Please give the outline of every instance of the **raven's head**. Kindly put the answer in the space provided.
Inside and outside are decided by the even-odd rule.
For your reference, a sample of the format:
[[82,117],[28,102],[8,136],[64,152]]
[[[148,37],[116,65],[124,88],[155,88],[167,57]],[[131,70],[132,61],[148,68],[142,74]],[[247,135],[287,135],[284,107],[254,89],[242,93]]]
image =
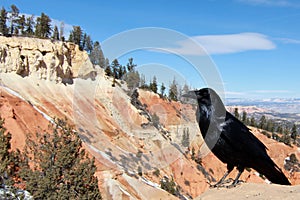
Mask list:
[[205,88],[198,90],[193,90],[181,96],[188,98],[196,99],[199,103],[208,105],[212,105],[211,104],[214,99],[212,98],[218,97],[218,96],[214,90],[210,88]]

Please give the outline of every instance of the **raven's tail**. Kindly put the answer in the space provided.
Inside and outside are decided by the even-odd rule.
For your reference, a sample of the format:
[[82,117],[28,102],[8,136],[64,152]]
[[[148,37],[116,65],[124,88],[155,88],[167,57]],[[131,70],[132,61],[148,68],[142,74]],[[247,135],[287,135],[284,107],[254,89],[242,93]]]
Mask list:
[[262,166],[258,166],[254,167],[255,170],[261,174],[263,174],[267,179],[273,183],[277,184],[286,185],[291,185],[291,184],[280,168],[269,158],[270,159],[266,162],[260,162],[260,165]]

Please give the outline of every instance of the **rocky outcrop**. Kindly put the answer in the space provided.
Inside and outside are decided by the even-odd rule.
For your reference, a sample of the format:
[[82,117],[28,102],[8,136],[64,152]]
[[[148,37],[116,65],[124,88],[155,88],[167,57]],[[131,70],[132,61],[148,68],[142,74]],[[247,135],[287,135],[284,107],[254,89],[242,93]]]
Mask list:
[[52,41],[48,39],[42,39],[22,37],[8,37],[0,36],[0,72],[9,73],[15,73],[23,77],[32,76],[42,79],[52,81],[66,83],[73,83],[73,78],[83,78],[85,79],[90,78],[94,79],[96,72],[86,52],[80,50],[77,44],[58,41]]

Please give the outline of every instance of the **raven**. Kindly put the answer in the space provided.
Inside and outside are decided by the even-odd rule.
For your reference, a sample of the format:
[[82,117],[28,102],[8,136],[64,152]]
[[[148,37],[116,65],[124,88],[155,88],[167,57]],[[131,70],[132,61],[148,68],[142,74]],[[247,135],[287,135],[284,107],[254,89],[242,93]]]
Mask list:
[[285,185],[292,185],[278,166],[274,163],[267,153],[267,148],[259,139],[255,137],[245,125],[230,113],[226,111],[225,107],[220,98],[214,90],[210,88],[202,88],[204,89],[190,91],[182,97],[189,97],[197,100],[198,106],[196,113],[196,117],[203,137],[207,145],[218,159],[227,164],[227,171],[224,175],[214,186],[221,186],[230,172],[236,167],[238,171],[238,174],[232,184],[231,187],[239,183],[239,178],[245,168],[252,168],[264,176],[273,183]]

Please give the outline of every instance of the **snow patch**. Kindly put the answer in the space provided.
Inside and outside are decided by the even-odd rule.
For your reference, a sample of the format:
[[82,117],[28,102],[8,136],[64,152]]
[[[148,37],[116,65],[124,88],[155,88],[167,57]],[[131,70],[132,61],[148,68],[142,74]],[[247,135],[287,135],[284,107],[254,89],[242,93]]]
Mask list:
[[157,189],[161,189],[160,185],[149,180],[143,177],[141,177],[140,180],[148,185]]
[[29,102],[21,95],[15,91],[3,85],[0,87],[3,87],[6,91],[12,95],[17,97],[21,99],[26,102],[27,102],[38,112],[47,120],[52,123],[54,123],[53,119],[48,115],[42,111],[34,105],[33,105]]

